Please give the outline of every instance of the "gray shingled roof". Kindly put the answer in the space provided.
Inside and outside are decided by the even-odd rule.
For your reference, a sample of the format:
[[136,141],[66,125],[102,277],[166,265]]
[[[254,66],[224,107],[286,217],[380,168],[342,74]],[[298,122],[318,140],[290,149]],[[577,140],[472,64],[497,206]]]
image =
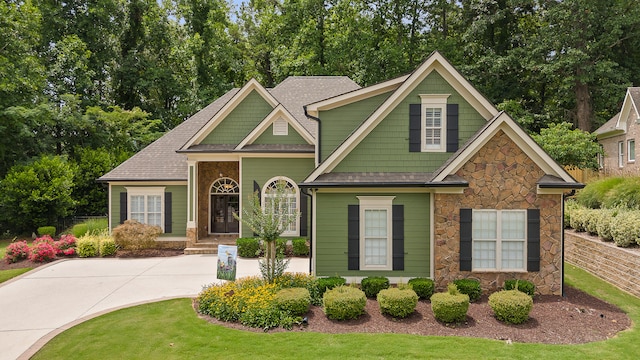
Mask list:
[[[99,178],[98,181],[155,181],[160,180],[187,181],[187,156],[183,153],[175,153],[216,115],[225,106],[240,89],[233,89],[213,102],[111,171]],[[305,116],[303,106],[310,103],[331,97],[360,88],[357,84],[347,77],[339,76],[294,76],[286,79],[274,88],[268,90],[300,123],[315,138],[316,124]],[[293,148],[245,146],[247,152],[267,151],[272,152],[314,152],[313,145]],[[209,149],[198,144],[190,149],[195,152],[229,152],[238,144],[228,144]]]
[[[604,124],[593,132],[597,135],[601,135],[616,131],[623,132],[627,129],[622,129],[616,128],[619,118],[621,113],[619,112]],[[640,87],[628,87],[627,90],[636,109],[640,108]]]

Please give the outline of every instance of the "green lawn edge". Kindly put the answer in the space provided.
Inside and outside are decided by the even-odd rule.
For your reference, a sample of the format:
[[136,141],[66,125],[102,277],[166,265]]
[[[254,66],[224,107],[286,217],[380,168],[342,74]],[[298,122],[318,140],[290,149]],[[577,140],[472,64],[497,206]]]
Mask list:
[[304,333],[293,331],[282,333],[257,333],[234,330],[209,323],[197,316],[191,306],[192,299],[177,299],[148,304],[120,310],[89,320],[58,335],[42,348],[32,359],[181,359],[206,358],[245,359],[253,358],[268,359],[509,359],[635,359],[640,351],[640,331],[636,326],[640,318],[640,299],[626,293],[574,266],[566,264],[565,277],[568,284],[618,306],[628,313],[633,322],[633,327],[609,340],[581,345],[509,344],[503,341],[461,337],[441,337],[395,334],[340,334]]
[[1,270],[0,273],[0,283],[2,283],[20,275],[21,275],[33,269],[31,268],[17,268],[19,269]]

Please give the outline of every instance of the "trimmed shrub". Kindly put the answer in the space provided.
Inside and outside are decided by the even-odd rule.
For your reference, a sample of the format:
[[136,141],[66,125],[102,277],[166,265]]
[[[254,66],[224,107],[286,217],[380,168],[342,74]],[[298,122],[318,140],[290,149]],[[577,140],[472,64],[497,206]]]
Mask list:
[[427,278],[413,278],[408,281],[408,285],[416,292],[420,299],[424,299],[426,300],[430,299],[433,294],[434,290],[434,280]]
[[275,279],[274,283],[281,289],[286,288],[294,288],[296,287],[305,288],[309,291],[311,304],[318,306],[322,306],[322,294],[320,294],[318,290],[317,279],[315,276],[304,273],[284,273],[283,275]]
[[292,251],[294,256],[308,256],[310,252],[309,246],[306,238],[296,238],[292,239]]
[[613,218],[611,222],[611,232],[613,240],[617,246],[626,247],[636,243],[640,244],[640,211],[624,211],[624,212]]
[[467,294],[463,294],[459,292],[455,284],[448,284],[448,292],[436,293],[431,296],[431,307],[435,318],[440,321],[447,323],[460,322],[465,321],[469,305],[469,297]]
[[296,288],[287,288],[279,290],[276,294],[275,298],[276,306],[281,310],[293,315],[302,315],[308,312],[310,307],[310,292],[305,288],[298,287]]
[[56,257],[56,251],[52,243],[47,241],[35,242],[34,240],[34,244],[30,252],[29,259],[34,262],[48,262],[54,260]]
[[418,296],[414,290],[410,289],[389,288],[381,290],[377,295],[377,299],[381,312],[396,318],[405,318],[414,312],[418,300]]
[[29,246],[26,241],[19,241],[10,243],[7,247],[4,258],[5,262],[10,263],[14,263],[19,261],[28,259],[30,254],[30,250]]
[[616,209],[601,209],[599,216],[596,223],[596,229],[599,237],[606,241],[613,241],[613,238],[611,225],[614,218],[616,217],[620,210]]
[[625,180],[621,177],[612,177],[589,183],[575,195],[575,197],[579,204],[585,207],[595,209],[602,207],[608,192]]
[[586,209],[584,215],[584,227],[586,231],[591,235],[597,235],[597,222],[601,215],[601,210],[597,209]]
[[365,294],[368,298],[372,298],[376,297],[381,290],[389,288],[389,280],[384,277],[367,277],[362,279],[361,284],[361,288]]
[[333,277],[319,278],[317,280],[317,285],[319,296],[322,297],[326,291],[334,288],[338,286],[346,285],[346,279],[338,276]]
[[354,287],[346,286],[342,285],[326,291],[323,296],[323,301],[324,311],[328,318],[336,320],[356,319],[364,313],[364,309],[366,305],[366,296],[364,292]]
[[565,205],[565,212],[563,222],[564,228],[571,228],[571,224],[570,224],[572,212],[576,209],[582,207],[572,198],[566,200]]
[[586,225],[587,209],[582,207],[579,207],[572,209],[570,217],[570,227],[574,229],[574,230],[578,232],[582,232],[586,231]]
[[504,290],[517,290],[522,292],[532,297],[535,295],[535,286],[532,282],[525,280],[515,279],[505,280],[504,286]]
[[111,256],[115,255],[117,251],[117,247],[114,240],[110,237],[104,237],[100,239],[99,244],[99,255],[102,257]]
[[113,229],[112,235],[116,244],[119,249],[128,250],[138,250],[154,248],[156,247],[156,238],[162,233],[162,229],[158,226],[154,226],[140,223],[135,220],[126,220],[124,223]]
[[98,256],[99,252],[99,241],[98,237],[89,235],[78,239],[76,245],[76,252],[79,257],[93,257]]
[[44,227],[39,227],[37,228],[37,232],[39,236],[43,236],[47,235],[51,237],[54,237],[56,234],[56,228],[53,226],[42,226]]
[[498,320],[512,324],[519,324],[524,322],[529,318],[529,314],[533,306],[533,301],[531,297],[521,291],[515,290],[504,290],[491,294],[488,302]]
[[460,293],[468,295],[471,302],[475,302],[481,297],[482,293],[479,281],[474,279],[458,279],[453,281],[457,288]]
[[256,238],[239,238],[235,241],[238,248],[238,254],[240,257],[251,258],[257,258],[260,254],[260,241]]
[[80,238],[88,233],[88,225],[85,223],[81,223],[73,226],[70,231],[76,238]]

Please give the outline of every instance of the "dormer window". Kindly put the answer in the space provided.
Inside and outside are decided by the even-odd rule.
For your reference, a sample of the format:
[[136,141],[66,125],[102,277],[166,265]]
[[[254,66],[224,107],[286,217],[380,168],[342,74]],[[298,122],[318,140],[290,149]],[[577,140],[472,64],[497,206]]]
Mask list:
[[288,124],[286,120],[282,118],[279,118],[273,122],[273,135],[281,136],[285,136],[288,135]]
[[421,97],[421,152],[446,152],[446,147],[447,125],[446,123],[447,113],[447,99],[450,94],[437,94],[431,95],[424,94],[419,96]]

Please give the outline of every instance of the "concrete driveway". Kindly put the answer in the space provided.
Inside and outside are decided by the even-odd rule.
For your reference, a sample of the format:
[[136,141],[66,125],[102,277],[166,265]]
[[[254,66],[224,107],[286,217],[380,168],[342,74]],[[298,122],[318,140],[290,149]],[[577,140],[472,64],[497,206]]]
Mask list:
[[[27,359],[57,334],[81,322],[116,309],[160,300],[183,297],[195,297],[205,285],[216,282],[216,255],[184,255],[173,257],[130,259],[73,259],[58,261],[34,270],[0,285],[0,360]],[[238,259],[237,277],[259,274],[257,259]],[[293,258],[287,270],[293,272],[309,272],[309,259]]]

